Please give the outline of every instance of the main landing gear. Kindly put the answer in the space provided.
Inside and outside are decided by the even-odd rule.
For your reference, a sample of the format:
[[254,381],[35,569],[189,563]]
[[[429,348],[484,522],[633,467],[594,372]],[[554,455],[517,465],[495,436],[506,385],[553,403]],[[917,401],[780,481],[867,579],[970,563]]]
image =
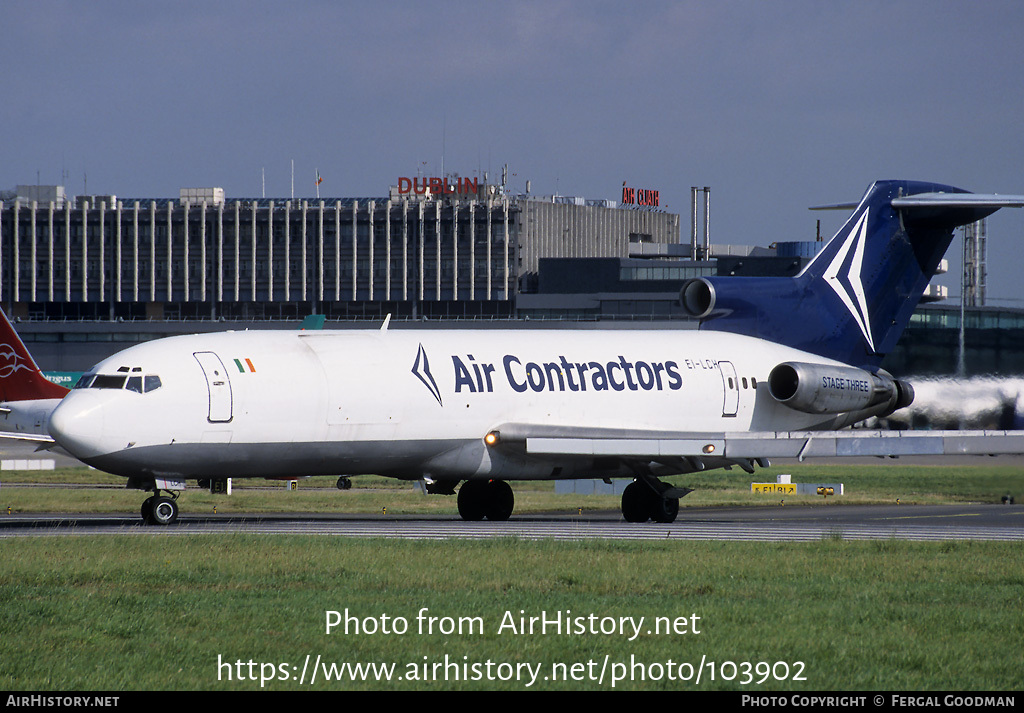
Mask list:
[[466,521],[477,521],[485,519],[495,521],[501,521],[508,520],[514,508],[514,497],[512,489],[507,482],[498,480],[471,480],[465,482],[458,491],[458,508],[460,516]]
[[676,519],[679,508],[679,499],[692,491],[692,489],[675,487],[652,478],[636,479],[623,490],[621,509],[624,518],[627,522],[640,523],[650,520],[660,523],[671,523]]
[[145,525],[169,525],[175,523],[178,517],[178,507],[176,503],[177,493],[171,493],[171,497],[161,496],[158,491],[144,501],[141,508],[141,514]]

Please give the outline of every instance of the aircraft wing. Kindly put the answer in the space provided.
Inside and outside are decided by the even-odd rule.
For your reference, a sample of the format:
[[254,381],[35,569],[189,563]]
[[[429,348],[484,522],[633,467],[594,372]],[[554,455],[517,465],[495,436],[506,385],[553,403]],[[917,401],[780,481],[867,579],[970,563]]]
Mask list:
[[669,458],[718,458],[748,460],[764,458],[790,458],[879,456],[1024,454],[1024,431],[912,431],[866,430],[779,432],[672,433],[628,430],[535,426],[520,424],[506,424],[496,430],[502,443],[522,443],[529,454],[540,455],[619,457],[627,459],[644,458],[655,460]]

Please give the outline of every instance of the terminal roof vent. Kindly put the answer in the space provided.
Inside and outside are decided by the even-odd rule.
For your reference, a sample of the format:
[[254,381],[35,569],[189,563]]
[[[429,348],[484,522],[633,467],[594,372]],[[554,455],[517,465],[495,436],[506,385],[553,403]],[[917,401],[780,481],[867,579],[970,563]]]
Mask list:
[[208,205],[224,205],[225,201],[224,193],[224,189],[219,187],[212,187],[210,188],[184,188],[180,189],[180,202],[183,204],[187,202],[192,205],[199,205],[205,202]]

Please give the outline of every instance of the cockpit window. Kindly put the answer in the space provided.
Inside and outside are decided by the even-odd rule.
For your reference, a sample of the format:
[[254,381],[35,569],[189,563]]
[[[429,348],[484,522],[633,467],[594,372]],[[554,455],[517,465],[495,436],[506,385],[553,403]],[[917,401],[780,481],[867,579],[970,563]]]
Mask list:
[[74,388],[123,389],[141,394],[151,392],[161,388],[162,384],[160,377],[156,375],[145,375],[134,373],[142,370],[137,368],[132,370],[131,376],[120,369],[118,374],[85,374],[79,379]]
[[120,375],[101,375],[96,376],[95,380],[91,383],[91,388],[116,389],[120,389],[124,387],[126,376],[122,374]]

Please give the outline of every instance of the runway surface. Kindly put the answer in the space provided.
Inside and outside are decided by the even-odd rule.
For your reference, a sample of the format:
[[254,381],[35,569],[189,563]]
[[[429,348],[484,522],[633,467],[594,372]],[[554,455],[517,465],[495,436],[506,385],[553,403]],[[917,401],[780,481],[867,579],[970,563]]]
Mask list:
[[452,516],[409,516],[313,514],[211,515],[182,514],[177,523],[169,527],[144,526],[137,515],[0,515],[0,538],[23,536],[127,535],[173,536],[178,535],[211,535],[237,533],[323,535],[369,538],[450,539],[518,538],[528,540],[713,540],[736,541],[893,540],[929,541],[950,540],[1024,541],[1024,505],[870,506],[825,505],[789,507],[704,508],[683,509],[673,524],[626,524],[617,511],[588,513],[582,516],[514,516],[507,522],[465,522]]

